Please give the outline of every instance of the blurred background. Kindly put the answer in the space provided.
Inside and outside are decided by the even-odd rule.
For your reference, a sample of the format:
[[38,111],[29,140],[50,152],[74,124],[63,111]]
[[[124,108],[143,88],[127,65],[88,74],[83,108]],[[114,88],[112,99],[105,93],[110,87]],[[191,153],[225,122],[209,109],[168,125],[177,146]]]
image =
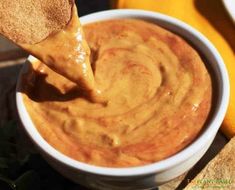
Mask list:
[[100,11],[102,10],[106,10],[110,8],[111,2],[110,0],[76,0],[76,4],[78,8],[79,14],[81,16],[94,12]]

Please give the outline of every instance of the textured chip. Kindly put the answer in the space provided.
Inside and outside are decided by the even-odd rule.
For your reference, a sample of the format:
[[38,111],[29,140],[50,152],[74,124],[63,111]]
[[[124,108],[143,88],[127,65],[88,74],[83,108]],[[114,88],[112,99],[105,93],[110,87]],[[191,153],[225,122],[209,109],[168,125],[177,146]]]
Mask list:
[[9,39],[16,43],[21,43],[34,44],[43,40],[49,35],[54,32],[58,31],[64,27],[69,21],[71,17],[71,10],[75,0],[0,0],[0,33]]
[[198,189],[219,189],[234,190],[235,188],[235,167],[234,169],[235,163],[235,136],[221,151],[214,159],[210,161],[206,167],[201,171],[185,189],[185,190]]

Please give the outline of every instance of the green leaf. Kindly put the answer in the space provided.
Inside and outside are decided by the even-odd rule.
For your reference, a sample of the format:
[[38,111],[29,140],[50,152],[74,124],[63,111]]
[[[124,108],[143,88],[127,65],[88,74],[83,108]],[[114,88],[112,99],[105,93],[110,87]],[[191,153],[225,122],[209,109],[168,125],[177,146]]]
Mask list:
[[16,190],[16,184],[14,183],[15,182],[10,179],[6,177],[0,175],[0,181],[8,185],[12,190]]
[[17,126],[15,121],[11,121],[7,123],[4,127],[0,127],[0,139],[1,141],[5,141],[9,140],[14,137],[16,137],[17,131]]
[[16,190],[40,190],[40,178],[39,176],[35,171],[31,170],[29,171],[28,171],[23,174],[16,180],[15,181],[16,186]]
[[23,166],[27,163],[29,162],[30,154],[29,152],[28,154],[24,155],[24,157],[20,159],[18,159],[20,163],[21,166]]
[[8,168],[8,159],[4,158],[5,157],[0,157],[0,167],[1,169],[5,169]]

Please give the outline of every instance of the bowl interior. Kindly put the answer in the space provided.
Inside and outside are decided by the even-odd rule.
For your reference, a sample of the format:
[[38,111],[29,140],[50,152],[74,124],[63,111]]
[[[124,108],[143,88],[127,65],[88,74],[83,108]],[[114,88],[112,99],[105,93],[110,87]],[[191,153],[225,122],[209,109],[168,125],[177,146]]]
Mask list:
[[[184,149],[176,154],[166,159],[149,165],[126,168],[109,168],[89,165],[89,164],[82,163],[66,156],[56,150],[45,141],[38,132],[33,123],[24,105],[21,93],[19,91],[21,84],[21,75],[27,68],[27,63],[23,68],[18,81],[16,98],[19,115],[24,127],[31,138],[38,147],[49,156],[62,163],[75,169],[86,172],[96,174],[108,176],[120,176],[118,177],[130,176],[145,175],[162,171],[185,161],[199,151],[215,134],[218,130],[223,119],[227,108],[229,96],[229,84],[227,72],[222,59],[215,47],[200,33],[188,25],[174,18],[157,13],[139,10],[110,10],[91,14],[80,18],[82,24],[86,24],[98,21],[125,18],[135,18],[149,21],[157,24],[173,32],[178,34],[185,39],[195,47],[203,57],[205,57],[207,66],[212,73],[215,88],[214,93],[216,96],[214,103],[214,109],[208,122],[204,130],[197,139]],[[36,59],[31,56],[28,59],[28,64]]]

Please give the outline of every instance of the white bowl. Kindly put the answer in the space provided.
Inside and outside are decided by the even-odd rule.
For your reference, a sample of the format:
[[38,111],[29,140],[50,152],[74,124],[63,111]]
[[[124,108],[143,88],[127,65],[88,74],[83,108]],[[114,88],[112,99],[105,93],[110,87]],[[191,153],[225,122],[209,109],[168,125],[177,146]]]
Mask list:
[[[164,160],[151,164],[137,167],[121,168],[114,168],[100,167],[91,165],[77,161],[61,153],[55,149],[44,140],[35,127],[27,111],[22,98],[22,95],[18,90],[16,94],[17,108],[24,128],[35,144],[39,149],[39,151],[50,164],[63,175],[78,183],[79,183],[91,188],[112,190],[119,189],[125,190],[126,189],[144,189],[151,188],[166,182],[184,173],[194,166],[204,154],[211,144],[221,124],[226,112],[229,98],[229,82],[226,69],[222,59],[218,52],[208,39],[206,38],[200,33],[188,25],[174,18],[158,13],[139,10],[129,10],[112,10],[100,12],[81,17],[82,24],[111,19],[130,18],[135,18],[147,20],[156,23],[161,26],[180,35],[192,44],[205,57],[207,66],[211,69],[211,72],[214,77],[214,96],[215,100],[213,104],[213,112],[210,120],[205,128],[198,138],[188,146],[176,154]],[[21,76],[24,70],[27,69],[27,64],[32,63],[35,58],[30,56],[19,77],[17,88],[19,89],[21,85]]]
[[235,3],[235,0],[222,0],[223,3],[225,8],[227,11],[229,15],[234,23],[235,25],[235,5],[234,7]]

